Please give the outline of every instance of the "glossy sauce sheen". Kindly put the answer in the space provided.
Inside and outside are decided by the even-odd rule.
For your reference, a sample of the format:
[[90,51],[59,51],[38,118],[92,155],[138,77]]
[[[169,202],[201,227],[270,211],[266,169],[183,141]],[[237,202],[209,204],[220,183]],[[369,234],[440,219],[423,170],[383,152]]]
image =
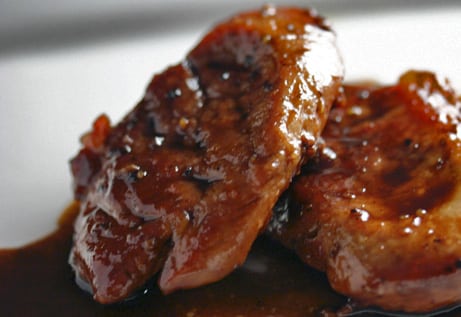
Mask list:
[[[59,220],[59,228],[52,234],[34,243],[22,248],[0,251],[0,308],[2,316],[52,317],[63,316],[104,316],[156,317],[160,316],[175,317],[254,317],[273,316],[296,317],[335,316],[333,312],[346,303],[346,299],[331,290],[324,274],[309,268],[288,250],[265,238],[257,240],[246,263],[240,268],[220,282],[197,289],[179,292],[166,296],[154,287],[134,300],[119,304],[106,306],[97,303],[74,283],[74,275],[67,262],[69,249],[71,245],[73,222],[78,211],[78,204],[72,204]],[[440,315],[446,317],[461,317],[461,309]],[[377,313],[364,314],[359,316],[375,316]]]
[[170,295],[162,295],[153,282],[151,290],[135,300],[117,305],[105,306],[97,303],[74,283],[74,275],[67,262],[72,236],[72,224],[78,210],[77,204],[73,204],[61,218],[59,229],[51,235],[31,245],[18,249],[0,251],[0,311],[2,316],[52,317],[57,316],[153,316],[183,317],[240,316],[294,316],[304,317],[313,316],[324,307],[338,307],[344,303],[345,299],[331,291],[323,274],[310,269],[300,262],[294,254],[279,246],[263,239],[257,241],[245,265],[220,282],[194,290],[180,291]]

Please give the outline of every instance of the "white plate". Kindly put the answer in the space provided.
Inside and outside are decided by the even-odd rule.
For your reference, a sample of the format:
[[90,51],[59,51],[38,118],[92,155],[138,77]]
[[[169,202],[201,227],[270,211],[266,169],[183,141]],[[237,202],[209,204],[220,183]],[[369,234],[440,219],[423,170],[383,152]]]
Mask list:
[[[134,106],[153,74],[180,60],[210,26],[210,22],[239,10],[239,6],[249,6],[249,1],[237,1],[231,11],[229,4],[212,16],[208,10],[205,17],[195,8],[195,17],[178,22],[178,14],[188,10],[183,2],[174,0],[174,11],[171,6],[154,11],[152,6],[143,14],[144,18],[150,13],[163,17],[160,24],[152,23],[152,33],[146,23],[129,29],[127,20],[117,26],[122,35],[118,36],[107,26],[100,26],[104,32],[97,33],[97,23],[90,26],[97,34],[93,36],[76,35],[77,31],[88,30],[83,26],[63,24],[62,32],[49,30],[46,26],[64,20],[45,21],[29,16],[35,24],[23,24],[30,28],[21,31],[21,25],[9,19],[14,38],[7,38],[5,28],[0,33],[0,123],[0,247],[18,246],[42,236],[54,228],[58,216],[71,199],[71,182],[68,161],[79,149],[78,139],[99,113],[106,112],[115,122]],[[340,47],[346,64],[347,80],[373,79],[392,84],[403,71],[412,68],[436,71],[450,78],[457,89],[461,92],[461,5],[423,5],[416,7],[357,6],[360,1],[354,1],[355,9],[347,6],[345,1],[337,1],[337,7],[332,5],[336,1],[327,1],[323,14],[329,16],[338,35]],[[108,23],[113,20],[98,11],[95,16]],[[135,13],[143,11],[141,6],[136,10],[130,10],[131,18],[136,17]],[[118,10],[116,17],[123,16],[123,10]],[[22,18],[35,12],[28,10]],[[201,1],[202,8],[210,1]],[[349,8],[343,12],[339,8]],[[34,29],[34,25],[43,25]]]

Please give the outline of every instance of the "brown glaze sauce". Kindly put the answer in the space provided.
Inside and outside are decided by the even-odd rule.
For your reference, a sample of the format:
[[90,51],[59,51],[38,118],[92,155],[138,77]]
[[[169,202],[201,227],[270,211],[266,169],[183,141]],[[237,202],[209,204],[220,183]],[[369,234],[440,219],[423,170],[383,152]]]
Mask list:
[[309,268],[298,260],[294,254],[264,238],[257,240],[249,257],[245,264],[223,280],[211,285],[187,291],[179,291],[167,296],[162,295],[156,286],[134,299],[121,304],[106,306],[97,303],[75,284],[72,270],[68,263],[68,258],[72,239],[73,223],[78,211],[78,204],[72,204],[59,219],[59,227],[55,232],[39,241],[19,249],[0,250],[0,311],[2,316],[183,316],[187,317],[208,316],[315,316],[324,308],[338,308],[347,300],[331,290],[324,275]]
[[[78,205],[74,202],[63,214],[59,220],[59,226],[56,231],[40,240],[21,248],[0,250],[0,310],[2,316],[150,316],[182,316],[186,317],[211,316],[252,316],[300,316],[334,316],[337,309],[347,304],[347,299],[332,291],[326,279],[325,275],[306,266],[291,252],[266,238],[259,238],[255,243],[246,263],[222,281],[203,287],[186,291],[179,291],[167,296],[162,295],[155,286],[130,301],[115,305],[100,305],[75,284],[73,272],[68,264],[68,257],[72,239],[73,222],[78,212]],[[450,317],[461,316],[461,310],[459,309],[440,316]],[[376,316],[376,312],[361,313],[360,316]]]

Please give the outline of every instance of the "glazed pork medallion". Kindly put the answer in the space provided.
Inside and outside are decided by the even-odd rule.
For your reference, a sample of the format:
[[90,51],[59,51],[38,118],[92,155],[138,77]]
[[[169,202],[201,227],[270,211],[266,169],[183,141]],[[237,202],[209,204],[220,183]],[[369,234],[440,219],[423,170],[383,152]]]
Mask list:
[[337,291],[350,297],[360,306],[372,306],[391,311],[427,312],[461,303],[461,188],[460,184],[461,152],[460,100],[447,83],[430,73],[411,71],[404,74],[396,85],[387,87],[367,86],[345,86],[345,97],[337,102],[331,111],[323,134],[324,148],[302,168],[302,172],[277,204],[274,217],[268,227],[269,234],[297,253],[303,261],[327,274],[331,286]]
[[[83,148],[71,161],[75,197],[81,209],[74,225],[73,244],[69,259],[79,285],[91,293],[97,302],[108,304],[127,300],[157,283],[164,294],[208,284],[222,279],[243,263],[256,237],[263,232],[272,239],[295,251],[302,261],[325,273],[332,288],[351,300],[339,313],[354,313],[367,309],[383,313],[434,313],[461,304],[461,197],[460,176],[461,150],[460,100],[447,82],[428,72],[408,71],[392,87],[370,84],[342,86],[343,67],[335,42],[335,35],[323,18],[309,10],[267,6],[260,10],[239,14],[214,27],[182,61],[154,77],[138,105],[113,127],[104,114],[93,123],[93,129],[82,137]],[[336,311],[337,307],[326,307],[322,312]]]
[[164,293],[195,287],[219,280],[243,263],[255,238],[265,228],[277,200],[305,160],[316,152],[320,133],[324,126],[331,106],[339,91],[343,73],[342,63],[335,44],[335,36],[323,19],[311,10],[268,6],[259,11],[245,13],[235,16],[211,30],[180,64],[171,67],[154,77],[141,101],[120,123],[111,127],[107,117],[102,116],[95,121],[93,130],[82,138],[83,147],[71,163],[74,180],[75,197],[81,204],[80,214],[75,223],[74,243],[69,260],[76,273],[78,284],[92,292],[97,302],[112,303],[126,299],[159,271],[159,286]]

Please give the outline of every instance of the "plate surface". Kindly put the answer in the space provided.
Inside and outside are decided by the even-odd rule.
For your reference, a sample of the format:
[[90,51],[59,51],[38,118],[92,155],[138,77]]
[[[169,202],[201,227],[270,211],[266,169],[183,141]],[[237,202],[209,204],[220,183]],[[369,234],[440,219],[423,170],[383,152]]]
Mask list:
[[[0,248],[18,246],[38,238],[54,228],[57,217],[71,199],[71,182],[68,161],[77,151],[79,136],[89,128],[94,118],[101,113],[107,113],[115,123],[136,104],[153,74],[179,61],[210,27],[211,23],[249,6],[258,7],[259,2],[235,1],[233,6],[219,2],[199,1],[193,9],[187,8],[187,2],[176,0],[167,5],[158,1],[135,1],[134,8],[125,8],[120,1],[115,1],[116,6],[107,12],[101,6],[87,9],[67,7],[53,15],[42,17],[32,10],[21,11],[20,7],[25,1],[10,2],[9,12],[20,19],[29,19],[29,23],[18,24],[14,18],[3,19],[1,30],[8,26],[11,33],[0,31],[0,161],[2,180],[0,184]],[[428,4],[400,7],[397,2],[388,5],[359,1],[332,1],[312,2],[333,24],[346,65],[347,81],[374,80],[386,83],[393,83],[403,71],[410,69],[428,69],[448,77],[461,93],[461,6],[454,3],[432,5]],[[52,5],[54,1],[48,0],[45,4]]]

